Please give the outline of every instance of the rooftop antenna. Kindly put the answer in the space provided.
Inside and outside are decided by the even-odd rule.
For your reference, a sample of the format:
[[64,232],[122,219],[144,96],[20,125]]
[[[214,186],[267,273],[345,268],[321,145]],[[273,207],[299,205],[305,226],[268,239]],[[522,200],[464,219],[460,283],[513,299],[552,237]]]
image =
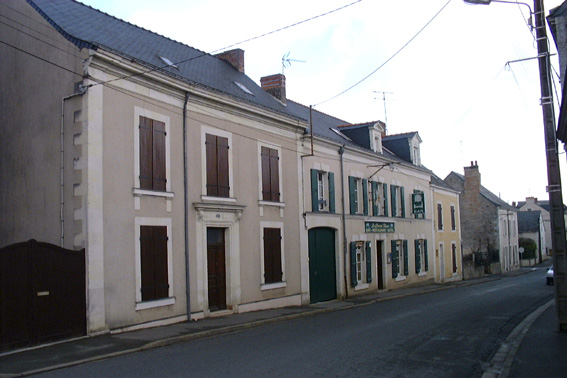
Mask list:
[[282,56],[282,76],[284,73],[284,71],[286,67],[290,67],[292,62],[300,62],[304,63],[307,61],[293,59],[289,58],[290,52],[288,52]]
[[[387,113],[386,108],[386,94],[393,94],[393,92],[375,91],[372,93],[381,93],[384,104],[384,111],[386,128],[388,127]],[[376,100],[376,97],[375,98]],[[385,131],[386,133],[386,130]]]

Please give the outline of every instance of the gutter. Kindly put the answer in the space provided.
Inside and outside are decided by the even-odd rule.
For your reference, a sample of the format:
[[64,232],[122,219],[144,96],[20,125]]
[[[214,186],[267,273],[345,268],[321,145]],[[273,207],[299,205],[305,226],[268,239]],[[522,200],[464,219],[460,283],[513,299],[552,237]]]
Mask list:
[[188,224],[188,184],[187,161],[187,106],[189,98],[189,92],[186,91],[183,108],[183,119],[182,123],[183,131],[183,164],[184,186],[184,242],[185,258],[186,280],[186,298],[187,320],[191,321],[190,288],[189,254]]
[[345,288],[345,298],[349,299],[348,298],[348,285],[346,265],[347,265],[347,255],[348,247],[347,243],[346,226],[345,200],[344,171],[344,145],[339,148],[341,175],[341,191],[342,213],[342,217],[343,239],[343,256],[344,254],[343,263],[343,273]]

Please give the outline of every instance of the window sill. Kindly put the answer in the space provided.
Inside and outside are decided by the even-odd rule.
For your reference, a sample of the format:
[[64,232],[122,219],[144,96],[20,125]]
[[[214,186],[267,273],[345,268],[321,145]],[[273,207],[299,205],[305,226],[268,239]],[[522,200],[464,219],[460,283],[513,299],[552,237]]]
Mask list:
[[175,193],[171,192],[161,192],[157,191],[145,190],[137,188],[133,188],[133,192],[134,196],[139,196],[137,197],[144,196],[153,196],[158,197],[173,198]]
[[359,283],[361,284],[357,284],[357,285],[354,289],[355,291],[364,290],[369,288],[369,284],[367,283]]
[[202,195],[201,198],[202,201],[217,202],[231,203],[235,203],[237,202],[236,198],[226,197],[219,197]]
[[281,202],[275,202],[269,201],[259,200],[258,204],[261,206],[271,206],[284,208],[285,207],[285,203]]
[[287,282],[283,281],[281,282],[280,282],[264,284],[261,285],[261,290],[268,290],[280,288],[287,287]]
[[406,279],[406,276],[404,276],[398,275],[395,279],[396,282],[403,281],[407,280]]
[[165,298],[151,301],[141,302],[137,302],[136,305],[135,310],[137,311],[142,310],[159,307],[172,305],[175,304],[175,298],[173,297],[168,297],[170,298]]
[[422,271],[418,273],[418,277],[422,277],[427,275],[427,272]]

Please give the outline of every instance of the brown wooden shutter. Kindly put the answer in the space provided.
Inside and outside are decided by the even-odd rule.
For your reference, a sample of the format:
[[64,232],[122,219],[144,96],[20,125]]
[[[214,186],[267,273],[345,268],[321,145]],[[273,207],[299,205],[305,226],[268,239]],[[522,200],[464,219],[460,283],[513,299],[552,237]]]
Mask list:
[[158,191],[166,191],[166,140],[165,123],[153,120],[153,155],[152,174],[153,190]]
[[221,137],[217,137],[217,143],[218,165],[218,197],[229,197],[230,190],[229,183],[229,151],[228,138]]
[[264,228],[264,265],[265,283],[281,282],[283,278],[283,274],[281,262],[281,230],[278,228]]
[[139,177],[140,183],[140,189],[151,190],[153,185],[152,178],[152,170],[153,160],[152,156],[153,152],[153,143],[152,120],[144,117],[140,116],[139,133],[139,147],[140,173]]
[[278,151],[275,149],[270,149],[270,179],[271,197],[271,201],[276,202],[280,202],[279,181],[279,162]]
[[218,184],[217,179],[218,175],[217,170],[216,135],[206,134],[206,158],[207,178],[207,182],[206,186],[207,190],[207,195],[212,196],[218,196]]
[[167,253],[167,226],[140,226],[141,273],[141,289],[142,301],[146,301],[169,297]]
[[262,183],[262,196],[263,200],[267,201],[271,201],[271,184],[270,161],[270,149],[266,147],[261,147]]

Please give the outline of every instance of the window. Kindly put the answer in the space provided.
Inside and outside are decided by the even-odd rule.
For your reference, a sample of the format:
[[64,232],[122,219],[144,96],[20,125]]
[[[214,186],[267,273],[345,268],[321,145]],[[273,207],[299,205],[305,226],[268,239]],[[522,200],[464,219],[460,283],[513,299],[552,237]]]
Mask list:
[[208,196],[219,197],[229,197],[230,192],[229,179],[229,142],[228,138],[211,134],[206,134],[205,140],[206,150],[206,192]]
[[281,228],[263,228],[263,251],[264,273],[264,284],[283,282],[282,248],[282,239]]
[[437,205],[437,230],[442,231],[443,229],[443,218],[442,205],[443,204],[439,203]]
[[265,201],[280,202],[279,161],[278,151],[279,150],[262,146],[261,148],[262,192],[262,199]]
[[368,201],[367,180],[351,176],[349,176],[349,191],[350,215],[361,214],[368,215]]
[[455,206],[453,205],[450,206],[451,216],[451,229],[452,231],[456,231],[456,223]]
[[166,123],[142,116],[139,116],[139,188],[144,190],[159,191],[165,192],[167,180],[166,177]]
[[333,172],[327,172],[315,169],[311,169],[311,184],[312,212],[326,212],[335,213],[335,197],[334,174]]
[[404,187],[399,186],[395,185],[391,185],[390,189],[391,193],[391,211],[392,217],[400,217],[405,218],[405,204],[404,191]]
[[352,287],[356,287],[362,284],[368,284],[372,282],[371,256],[372,256],[371,245],[371,241],[352,241],[350,245],[351,273],[351,283]]
[[142,310],[155,307],[170,305],[175,304],[175,299],[173,296],[172,261],[172,242],[171,238],[172,222],[170,218],[145,218],[135,217],[135,253],[136,289],[135,293],[136,305],[136,310]]
[[371,181],[371,188],[372,210],[372,216],[388,216],[387,184],[373,181]]
[[392,271],[392,278],[398,278],[402,279],[403,277],[407,276],[409,272],[408,261],[408,245],[407,240],[391,240],[391,249]]
[[454,274],[457,272],[457,247],[455,242],[452,242],[451,246],[452,252],[452,270]]
[[415,259],[416,275],[428,271],[428,261],[427,240],[425,239],[415,239]]

